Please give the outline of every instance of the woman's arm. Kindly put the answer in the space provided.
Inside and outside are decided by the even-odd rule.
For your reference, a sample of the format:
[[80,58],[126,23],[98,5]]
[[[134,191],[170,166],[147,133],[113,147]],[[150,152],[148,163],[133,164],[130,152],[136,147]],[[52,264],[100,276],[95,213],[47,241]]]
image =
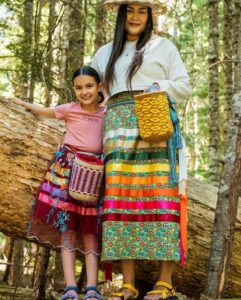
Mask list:
[[27,102],[15,97],[13,99],[12,97],[12,102],[13,102],[18,105],[22,106],[28,109],[33,112],[33,113],[43,117],[50,118],[56,118],[55,113],[53,108],[48,108],[42,107],[38,105]]
[[166,46],[165,65],[167,73],[167,78],[164,80],[156,80],[159,84],[161,90],[165,91],[177,101],[175,102],[181,102],[187,98],[192,93],[192,88],[189,81],[189,77],[184,64],[180,56],[180,54],[176,47],[173,43],[166,39],[165,40]]

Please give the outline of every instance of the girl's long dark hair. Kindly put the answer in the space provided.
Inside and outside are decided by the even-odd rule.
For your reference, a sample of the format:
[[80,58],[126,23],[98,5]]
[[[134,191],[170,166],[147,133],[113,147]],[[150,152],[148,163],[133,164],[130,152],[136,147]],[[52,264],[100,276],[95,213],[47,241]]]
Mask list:
[[[125,4],[120,6],[118,12],[115,27],[114,37],[112,50],[110,56],[106,69],[104,82],[105,82],[106,89],[109,93],[109,86],[114,82],[115,78],[114,68],[117,60],[120,56],[124,48],[126,41],[127,35],[125,29],[126,18],[127,12],[127,4]],[[131,82],[132,78],[137,71],[140,67],[143,61],[144,47],[146,43],[150,40],[152,33],[153,28],[153,24],[152,11],[150,7],[148,7],[148,17],[146,26],[144,30],[141,34],[137,42],[136,47],[136,51],[128,71],[127,81],[127,85],[131,87]]]

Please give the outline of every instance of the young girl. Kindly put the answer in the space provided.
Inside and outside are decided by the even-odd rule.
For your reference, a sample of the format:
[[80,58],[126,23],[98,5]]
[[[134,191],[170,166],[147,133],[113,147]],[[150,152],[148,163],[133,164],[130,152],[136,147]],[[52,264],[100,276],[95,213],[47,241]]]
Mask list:
[[[107,102],[107,110],[104,127],[104,149],[106,178],[102,230],[102,260],[107,261],[120,260],[123,276],[123,285],[119,292],[112,294],[111,300],[132,299],[138,297],[138,292],[135,287],[135,260],[150,260],[159,261],[160,266],[158,280],[152,290],[145,296],[144,300],[172,300],[176,299],[175,291],[172,284],[173,261],[183,261],[186,245],[182,243],[185,233],[180,224],[180,216],[185,198],[181,196],[178,181],[173,185],[169,180],[171,163],[168,155],[168,146],[167,142],[151,143],[140,140],[137,118],[135,112],[135,105],[134,96],[142,91],[146,90],[154,83],[158,83],[161,90],[166,92],[178,102],[182,102],[190,95],[191,89],[188,75],[177,48],[168,39],[153,35],[153,14],[164,13],[166,9],[165,1],[145,0],[104,0],[103,4],[108,10],[118,9],[113,42],[105,45],[98,50],[93,59],[92,64],[101,77],[110,96]],[[174,163],[180,183],[186,182],[185,158],[180,155]]]
[[85,254],[86,267],[87,271],[87,283],[85,299],[101,299],[101,295],[96,287],[97,283],[98,267],[98,255],[100,252],[97,224],[97,203],[92,204],[75,200],[69,195],[68,190],[71,170],[75,153],[80,155],[100,157],[102,149],[102,126],[105,108],[99,105],[99,99],[103,100],[103,96],[101,92],[101,84],[99,76],[93,68],[84,66],[78,69],[74,72],[72,80],[77,102],[73,102],[57,106],[54,108],[45,108],[32,104],[28,103],[16,98],[13,101],[17,104],[23,106],[38,115],[49,118],[55,118],[65,121],[66,131],[62,145],[53,158],[50,164],[42,184],[35,203],[33,213],[28,232],[29,237],[36,238],[42,242],[51,244],[55,247],[61,247],[61,252],[66,288],[60,300],[78,299],[78,289],[76,285],[75,274],[75,251],[78,250]]

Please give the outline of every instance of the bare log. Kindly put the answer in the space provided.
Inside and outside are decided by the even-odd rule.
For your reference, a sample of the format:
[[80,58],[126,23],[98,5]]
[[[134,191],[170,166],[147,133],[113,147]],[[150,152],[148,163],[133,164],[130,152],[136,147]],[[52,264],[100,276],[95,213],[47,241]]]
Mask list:
[[17,106],[9,101],[0,99],[0,145],[1,149],[0,154],[0,176],[1,180],[0,191],[0,230],[5,233],[13,237],[26,239],[26,229],[28,225],[29,216],[31,209],[32,202],[38,189],[39,184],[45,173],[48,163],[63,134],[63,127],[57,122],[41,120],[25,109]]
[[[26,239],[26,231],[31,208],[31,204],[38,189],[40,181],[44,175],[48,162],[57,146],[63,134],[63,126],[57,122],[40,120],[24,109],[16,106],[3,99],[0,99],[0,143],[1,147],[0,158],[1,162],[0,167],[1,186],[0,191],[0,231],[1,231],[13,237]],[[206,277],[207,265],[211,239],[211,234],[213,226],[217,195],[217,189],[211,185],[202,182],[193,178],[189,178],[189,190],[188,194],[189,202],[189,234],[188,241],[189,249],[186,268],[182,268],[179,266],[176,267],[174,278],[174,284],[177,288],[177,290],[191,296],[199,295],[203,290]],[[241,296],[241,261],[240,257],[241,239],[241,211],[239,206],[235,229],[234,245],[233,245],[231,266],[227,280],[226,296],[235,297]],[[139,262],[137,269],[137,280],[154,283],[157,278],[157,264],[154,262]]]

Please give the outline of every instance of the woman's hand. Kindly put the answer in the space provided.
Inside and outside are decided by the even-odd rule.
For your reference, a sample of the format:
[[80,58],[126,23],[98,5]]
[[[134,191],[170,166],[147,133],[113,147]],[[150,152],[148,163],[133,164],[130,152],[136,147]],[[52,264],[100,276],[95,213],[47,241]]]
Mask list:
[[144,93],[148,93],[158,91],[160,91],[160,87],[158,83],[154,82],[153,84],[147,87],[144,91]]

